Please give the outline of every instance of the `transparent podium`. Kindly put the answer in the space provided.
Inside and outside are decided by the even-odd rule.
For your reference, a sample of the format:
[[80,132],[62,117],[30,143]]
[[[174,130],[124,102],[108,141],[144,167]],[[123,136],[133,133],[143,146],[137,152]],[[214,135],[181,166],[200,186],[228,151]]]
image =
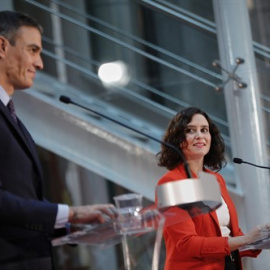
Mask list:
[[[81,225],[70,225],[70,234],[52,241],[53,246],[68,244],[72,244],[89,245],[104,248],[119,244],[123,245],[122,246],[125,270],[145,269],[157,270],[159,265],[160,250],[162,241],[162,234],[165,218],[157,209],[142,209],[138,211],[130,212],[128,219],[122,217],[114,221],[108,222],[100,224],[90,225],[79,224]],[[149,265],[143,268],[139,266],[141,263]]]
[[190,179],[171,182],[157,187],[156,191],[158,202],[157,201],[158,208],[154,207],[142,208],[142,195],[134,193],[126,194],[114,197],[116,207],[118,210],[118,216],[115,220],[106,222],[101,224],[90,224],[70,225],[70,234],[52,241],[53,246],[68,244],[90,245],[104,248],[118,244],[122,245],[125,270],[134,270],[139,269],[148,270],[159,270],[160,262],[160,254],[162,243],[163,230],[164,226],[170,226],[179,222],[178,218],[173,217],[169,210],[172,207],[179,207],[187,211],[189,216],[193,217],[197,215],[206,213],[216,209],[221,205],[221,200],[219,186],[214,176],[202,173],[200,181],[197,179]]

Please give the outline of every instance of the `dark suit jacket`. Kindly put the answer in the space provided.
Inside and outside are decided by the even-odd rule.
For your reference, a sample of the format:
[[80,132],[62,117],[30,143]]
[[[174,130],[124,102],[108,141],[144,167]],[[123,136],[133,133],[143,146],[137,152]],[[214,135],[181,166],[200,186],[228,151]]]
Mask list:
[[43,191],[42,186],[43,176],[41,168],[32,138],[19,119],[17,125],[6,108],[0,100],[0,252],[0,265],[5,262],[50,256],[51,248],[49,237],[53,232],[57,210],[57,204],[49,203],[43,199]]

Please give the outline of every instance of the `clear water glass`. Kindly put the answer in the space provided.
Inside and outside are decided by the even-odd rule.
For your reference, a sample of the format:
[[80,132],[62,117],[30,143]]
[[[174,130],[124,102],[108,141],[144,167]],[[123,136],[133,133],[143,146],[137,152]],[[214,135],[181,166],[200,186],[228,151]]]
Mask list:
[[120,232],[121,233],[127,234],[132,233],[137,230],[139,231],[141,229],[142,223],[142,217],[140,211],[141,213],[142,207],[142,196],[141,194],[133,193],[128,193],[130,194],[125,194],[113,197],[119,215],[117,219],[117,228]]

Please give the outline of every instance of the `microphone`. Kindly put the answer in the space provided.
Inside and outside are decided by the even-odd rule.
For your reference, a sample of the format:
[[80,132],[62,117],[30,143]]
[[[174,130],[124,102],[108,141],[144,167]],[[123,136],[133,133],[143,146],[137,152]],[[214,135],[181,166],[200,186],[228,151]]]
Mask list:
[[[216,209],[221,205],[220,188],[215,176],[210,174],[201,172],[200,179],[205,181],[194,181],[188,164],[181,150],[169,143],[164,142],[150,135],[125,124],[102,113],[75,102],[66,96],[60,96],[59,100],[66,104],[72,104],[79,107],[96,114],[121,126],[133,131],[176,151],[182,159],[185,171],[188,178],[186,181],[176,181],[170,182],[157,186],[156,192],[157,194],[158,208],[165,213],[168,208],[175,206],[177,206],[187,211],[191,217],[210,212]],[[175,223],[175,219],[170,218],[170,212],[166,220],[167,226]],[[188,190],[189,192],[183,192],[179,194],[178,190]],[[189,191],[190,192],[196,195],[190,197]]]
[[61,95],[59,99],[62,102],[66,104],[72,104],[79,107],[96,114],[109,120],[117,124],[135,132],[142,135],[159,143],[163,145],[176,151],[182,159],[184,164],[185,171],[187,175],[188,178],[192,178],[192,174],[191,173],[188,165],[181,151],[173,145],[162,141],[152,136],[134,128],[123,123],[104,114],[89,108],[73,101],[72,100],[72,99],[66,96]]
[[61,95],[63,96],[60,96],[59,100],[64,103],[67,104],[71,103],[71,99],[69,97],[65,96]]
[[270,167],[262,166],[258,165],[245,161],[244,161],[240,158],[233,158],[233,162],[239,164],[245,163],[256,167],[266,169],[270,169]]

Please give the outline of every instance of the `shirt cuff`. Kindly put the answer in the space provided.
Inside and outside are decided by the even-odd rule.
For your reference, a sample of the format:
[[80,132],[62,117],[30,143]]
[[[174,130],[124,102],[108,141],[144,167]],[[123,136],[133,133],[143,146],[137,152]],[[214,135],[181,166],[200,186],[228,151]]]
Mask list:
[[57,213],[56,220],[54,228],[63,228],[65,227],[67,222],[68,222],[69,208],[69,206],[64,204],[58,204],[58,209]]

